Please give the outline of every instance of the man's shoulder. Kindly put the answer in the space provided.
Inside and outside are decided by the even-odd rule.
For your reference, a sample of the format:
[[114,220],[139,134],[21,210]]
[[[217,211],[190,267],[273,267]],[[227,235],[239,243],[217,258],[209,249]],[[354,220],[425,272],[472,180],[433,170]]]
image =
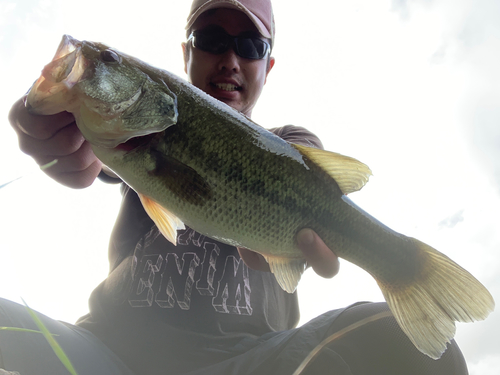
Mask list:
[[313,133],[307,129],[301,126],[291,125],[284,125],[284,126],[272,128],[268,130],[288,142],[323,149],[322,141]]

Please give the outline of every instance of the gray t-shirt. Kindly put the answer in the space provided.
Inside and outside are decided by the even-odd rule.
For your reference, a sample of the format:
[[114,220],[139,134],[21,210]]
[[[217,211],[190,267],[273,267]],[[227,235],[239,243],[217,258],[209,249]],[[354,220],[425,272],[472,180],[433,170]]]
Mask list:
[[[271,273],[252,270],[242,261],[236,248],[201,235],[190,228],[178,232],[178,246],[174,246],[163,237],[143,209],[136,193],[124,184],[122,206],[110,240],[109,250],[110,272],[107,279],[96,288],[89,299],[90,313],[79,320],[77,324],[91,331],[134,370],[165,367],[174,372],[178,369],[184,371],[219,362],[233,355],[226,350],[248,339],[253,340],[268,333],[291,329],[298,323],[299,313],[296,293],[289,294],[282,290]],[[304,128],[289,125],[270,130],[288,142],[323,148],[317,137]]]

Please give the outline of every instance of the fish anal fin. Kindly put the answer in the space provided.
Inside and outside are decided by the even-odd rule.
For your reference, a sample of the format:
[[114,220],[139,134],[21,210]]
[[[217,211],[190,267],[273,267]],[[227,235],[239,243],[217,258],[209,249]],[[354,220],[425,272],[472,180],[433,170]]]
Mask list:
[[157,226],[159,230],[165,237],[168,240],[176,246],[177,232],[178,229],[185,229],[184,223],[175,215],[159,204],[150,198],[142,194],[138,194],[141,202],[145,210],[149,216]]
[[451,341],[455,333],[455,321],[468,322],[485,319],[494,308],[495,304],[493,298],[486,288],[468,272],[443,254],[429,246],[415,239],[411,239],[425,258],[425,266],[421,276],[410,285],[398,287],[377,281],[394,316],[401,328],[417,348],[423,353],[434,359],[439,359],[446,349],[447,343]]
[[305,265],[306,263],[304,259],[290,258],[272,256],[264,255],[264,257],[268,263],[271,271],[275,276],[278,283],[282,289],[289,293],[293,293],[296,289],[302,275],[305,270]]
[[351,157],[328,151],[311,147],[296,144],[292,144],[298,151],[319,166],[336,181],[339,187],[344,194],[348,194],[360,190],[367,182],[372,173],[369,167],[363,163]]

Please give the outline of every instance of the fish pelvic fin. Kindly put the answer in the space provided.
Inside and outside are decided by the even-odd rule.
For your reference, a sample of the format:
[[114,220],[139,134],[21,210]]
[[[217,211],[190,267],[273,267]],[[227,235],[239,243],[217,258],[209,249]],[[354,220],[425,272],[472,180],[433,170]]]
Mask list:
[[150,198],[144,195],[139,193],[139,197],[142,204],[146,212],[153,221],[157,226],[159,230],[165,238],[176,246],[177,232],[178,229],[185,229],[184,223],[175,215],[156,202]]
[[296,144],[292,144],[300,153],[308,158],[319,166],[336,181],[343,194],[348,194],[360,190],[367,182],[372,173],[369,167],[363,163],[351,157],[345,156],[340,154],[311,147]]
[[263,255],[269,265],[271,271],[275,276],[278,283],[282,289],[289,293],[293,293],[296,289],[302,275],[305,270],[306,261],[303,259],[297,259],[264,255]]
[[377,281],[392,312],[399,325],[418,350],[434,359],[439,359],[446,349],[448,343],[455,335],[455,321],[464,322],[470,322],[485,319],[494,309],[495,304],[493,298],[486,288],[468,272],[445,255],[416,239],[411,239],[426,258],[421,276],[413,283],[404,287],[396,287]]

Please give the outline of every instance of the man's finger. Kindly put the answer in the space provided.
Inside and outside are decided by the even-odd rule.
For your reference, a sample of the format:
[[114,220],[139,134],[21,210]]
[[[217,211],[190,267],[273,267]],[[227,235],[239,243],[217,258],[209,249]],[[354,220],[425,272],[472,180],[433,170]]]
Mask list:
[[260,271],[271,272],[268,264],[263,257],[259,254],[250,250],[243,248],[238,248],[238,251],[242,259],[249,268]]
[[327,278],[331,278],[337,274],[340,266],[338,258],[333,251],[328,248],[317,234],[313,230],[305,228],[298,232],[297,237],[298,245],[306,258],[308,265],[310,265],[318,275]]
[[13,127],[17,132],[21,132],[37,139],[46,139],[50,138],[59,130],[74,121],[74,117],[71,113],[63,112],[53,115],[43,116],[29,114],[24,104],[24,98],[21,98],[14,104],[9,113],[9,121]]

